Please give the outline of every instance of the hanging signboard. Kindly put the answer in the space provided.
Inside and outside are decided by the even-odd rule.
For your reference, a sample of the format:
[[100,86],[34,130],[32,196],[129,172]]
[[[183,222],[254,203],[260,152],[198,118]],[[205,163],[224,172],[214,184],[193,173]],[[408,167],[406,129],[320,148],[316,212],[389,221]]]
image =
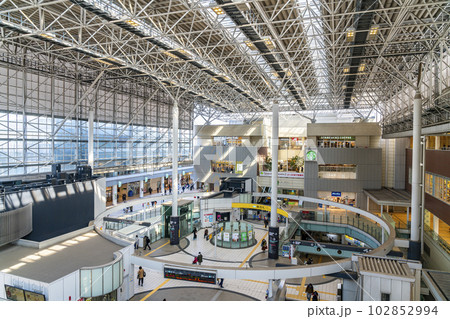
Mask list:
[[[304,178],[304,173],[294,172],[278,172],[278,177],[281,178]],[[271,177],[272,176],[272,172],[270,171],[260,171],[260,176],[269,177]]]

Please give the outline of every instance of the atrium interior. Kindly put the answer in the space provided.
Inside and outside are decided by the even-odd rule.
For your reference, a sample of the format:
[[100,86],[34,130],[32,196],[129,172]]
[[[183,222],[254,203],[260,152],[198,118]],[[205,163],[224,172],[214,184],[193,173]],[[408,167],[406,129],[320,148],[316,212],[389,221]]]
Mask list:
[[450,2],[435,0],[0,0],[0,301],[449,301],[450,293]]

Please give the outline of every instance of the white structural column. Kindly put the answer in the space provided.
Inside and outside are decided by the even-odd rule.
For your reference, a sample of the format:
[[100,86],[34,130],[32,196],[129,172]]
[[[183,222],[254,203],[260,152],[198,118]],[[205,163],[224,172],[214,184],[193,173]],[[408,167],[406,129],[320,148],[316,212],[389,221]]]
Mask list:
[[439,218],[434,215],[433,216],[433,230],[438,236],[439,234]]
[[420,155],[421,147],[420,141],[421,133],[422,97],[418,88],[414,98],[413,121],[413,144],[412,161],[411,206],[411,231],[410,244],[408,258],[415,259],[420,259],[420,247],[419,243],[420,235],[421,211],[420,202],[421,204],[421,190],[420,186],[421,180]]
[[440,150],[440,136],[435,136],[435,150]]
[[172,203],[172,216],[178,216],[178,136],[179,116],[178,101],[175,100],[173,107],[173,123],[172,146]]
[[164,185],[165,181],[164,180],[164,176],[161,177],[161,181],[160,190],[161,194],[164,194],[165,187]]
[[274,102],[272,106],[272,143],[271,147],[272,151],[272,166],[271,189],[271,212],[270,216],[271,218],[270,227],[277,227],[277,190],[278,168],[278,156],[279,134],[279,107],[277,102]]
[[144,196],[144,182],[145,181],[141,180],[139,182],[139,188],[140,188],[139,190],[140,198],[143,198]]
[[113,205],[117,205],[117,196],[118,188],[117,184],[116,184],[112,186],[112,201]]
[[94,110],[90,109],[88,115],[88,164],[92,169],[93,171],[94,167]]
[[406,222],[407,229],[409,229],[409,219],[410,211],[410,207],[407,207],[407,211]]

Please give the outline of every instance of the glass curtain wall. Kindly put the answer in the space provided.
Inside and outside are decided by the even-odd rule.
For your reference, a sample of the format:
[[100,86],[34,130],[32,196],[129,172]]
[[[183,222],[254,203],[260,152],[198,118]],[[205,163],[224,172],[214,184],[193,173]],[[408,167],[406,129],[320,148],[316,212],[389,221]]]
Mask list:
[[[110,80],[103,76],[98,82],[98,87],[91,87],[92,79],[98,75],[92,71],[66,63],[59,65],[56,58],[48,73],[41,71],[33,73],[32,68],[3,64],[0,53],[0,150],[0,177],[51,172],[51,163],[60,163],[62,170],[74,170],[76,165],[87,164],[88,154],[88,115],[90,109],[94,110],[94,150],[95,168],[122,166],[133,166],[145,168],[172,163],[172,101],[166,93],[149,81],[128,79]],[[192,149],[194,105],[192,100],[180,99],[179,148],[179,161],[188,161],[192,160]]]

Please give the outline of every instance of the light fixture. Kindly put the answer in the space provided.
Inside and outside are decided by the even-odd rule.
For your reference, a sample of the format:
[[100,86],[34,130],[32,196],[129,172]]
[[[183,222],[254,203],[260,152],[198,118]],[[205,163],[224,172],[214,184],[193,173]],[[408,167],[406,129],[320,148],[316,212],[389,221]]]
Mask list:
[[43,33],[39,34],[39,36],[49,39],[54,39],[55,37],[55,35],[51,33]]
[[280,77],[278,73],[279,72],[273,71],[272,73],[274,77],[279,78]]
[[354,40],[355,36],[355,32],[356,32],[355,28],[351,27],[347,29],[346,34],[346,41],[348,42],[352,42]]
[[264,43],[269,50],[271,50],[275,49],[275,45],[271,38],[269,37],[265,37],[267,38],[263,38]]
[[100,63],[107,65],[114,65],[111,63],[106,61],[99,58],[94,58],[92,59]]
[[224,15],[225,13],[225,11],[220,7],[213,7],[212,10],[218,15]]
[[178,49],[176,50],[186,56],[191,57],[192,57],[191,53],[183,49]]
[[361,63],[358,69],[359,72],[363,72],[365,70],[365,66],[367,66],[363,63]]
[[285,72],[286,76],[288,77],[292,76],[292,73],[288,68]]
[[140,26],[139,22],[138,22],[135,20],[128,19],[130,20],[126,20],[125,22],[130,25],[134,27],[136,27]]
[[169,51],[163,51],[163,53],[170,57],[175,58],[173,59],[178,59],[179,57],[171,52]]
[[344,66],[343,72],[345,73],[349,73],[350,71],[350,67],[348,64]]
[[371,27],[369,31],[369,37],[372,37],[376,36],[379,30],[379,26],[378,25],[375,25],[371,26]]
[[249,40],[245,40],[244,43],[252,50],[257,50],[257,48],[253,42]]
[[342,85],[342,89],[346,89],[348,87],[346,85]]

